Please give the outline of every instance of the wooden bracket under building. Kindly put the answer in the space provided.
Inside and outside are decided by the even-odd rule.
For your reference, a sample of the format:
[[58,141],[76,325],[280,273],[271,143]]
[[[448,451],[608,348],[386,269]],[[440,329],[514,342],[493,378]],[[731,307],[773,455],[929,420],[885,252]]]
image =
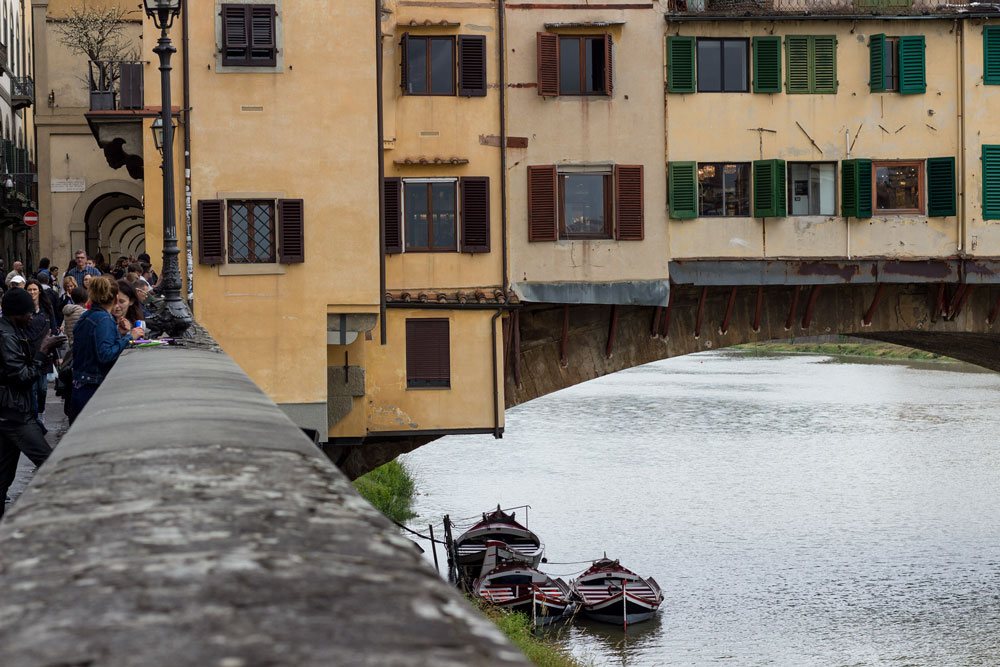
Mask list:
[[661,325],[660,335],[664,338],[669,338],[669,327],[671,320],[672,311],[675,295],[675,291],[672,285],[668,297],[668,304],[665,309]]
[[953,320],[959,315],[964,304],[973,290],[975,285],[964,283],[958,287],[948,307],[946,318],[948,321]]
[[720,333],[724,335],[728,332],[732,314],[734,307],[737,294],[737,287],[733,286],[731,289],[722,323],[720,327]]
[[704,313],[705,304],[709,287],[706,286],[702,288],[697,309],[694,333],[695,339],[700,338]]
[[619,312],[618,314],[618,305],[612,305],[611,310],[610,320],[605,353],[606,357],[610,358],[612,354],[613,349],[617,333]]
[[798,302],[799,298],[800,286],[795,286],[793,290],[792,298],[789,311],[785,323],[784,328],[786,331],[791,329],[794,323],[797,311]]
[[568,344],[569,322],[569,305],[563,305],[563,320],[562,333],[560,343],[560,364],[564,367],[568,366]]
[[870,326],[875,312],[880,303],[884,288],[884,284],[879,283],[876,288],[875,294],[871,303],[864,315],[862,321],[862,326]]
[[801,324],[801,329],[809,329],[811,325],[817,300],[822,286],[820,285],[813,285],[811,288],[805,312]]
[[764,291],[764,286],[758,286],[756,298],[755,313],[752,328],[755,333],[759,333],[761,328],[761,322],[763,305]]

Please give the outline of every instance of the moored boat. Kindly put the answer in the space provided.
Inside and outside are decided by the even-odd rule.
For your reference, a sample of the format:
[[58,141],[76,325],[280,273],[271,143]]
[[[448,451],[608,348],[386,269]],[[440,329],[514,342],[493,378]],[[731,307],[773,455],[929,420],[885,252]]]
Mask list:
[[523,563],[506,561],[475,581],[472,588],[474,595],[502,609],[513,612],[519,612],[528,615],[536,625],[546,625],[566,618],[572,615],[578,605],[572,600],[570,587],[561,579],[551,577]]
[[663,600],[663,592],[653,578],[643,578],[620,564],[618,560],[612,560],[605,557],[594,562],[592,566],[570,584],[574,600],[579,602],[583,615],[598,621],[626,626],[648,620],[654,616]]
[[[518,561],[536,568],[542,558],[543,546],[537,535],[515,520],[515,513],[506,514],[499,506],[495,511],[484,513],[481,520],[454,540],[454,555],[459,581],[467,586],[491,570],[499,560]],[[484,567],[491,550],[494,560],[488,567]]]

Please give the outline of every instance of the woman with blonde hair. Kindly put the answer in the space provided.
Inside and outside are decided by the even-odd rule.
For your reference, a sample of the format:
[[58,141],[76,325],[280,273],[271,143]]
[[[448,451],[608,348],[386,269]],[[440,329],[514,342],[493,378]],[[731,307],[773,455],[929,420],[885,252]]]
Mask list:
[[73,387],[69,420],[73,422],[99,387],[119,356],[131,340],[140,339],[144,334],[143,328],[132,328],[128,333],[120,334],[117,323],[111,312],[117,304],[119,290],[117,282],[108,276],[97,276],[90,281],[88,290],[91,308],[81,315],[74,328],[73,361]]

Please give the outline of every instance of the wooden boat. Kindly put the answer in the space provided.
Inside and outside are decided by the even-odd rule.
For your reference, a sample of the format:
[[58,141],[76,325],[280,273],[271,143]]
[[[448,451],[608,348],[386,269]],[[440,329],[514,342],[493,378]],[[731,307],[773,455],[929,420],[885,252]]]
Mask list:
[[523,563],[517,562],[507,562],[499,565],[485,575],[476,580],[472,589],[474,595],[500,608],[513,612],[520,612],[529,616],[535,625],[546,625],[570,617],[577,607],[576,603],[572,600],[570,587],[561,579],[551,577]]
[[611,560],[606,557],[593,562],[591,567],[570,584],[574,599],[581,605],[581,611],[585,616],[599,621],[626,626],[648,620],[654,616],[663,600],[663,592],[653,578],[643,578],[621,565],[618,560]]
[[[495,511],[483,514],[482,520],[477,523],[454,540],[454,555],[459,581],[467,586],[491,570],[493,566],[503,560],[512,560],[519,561],[536,568],[542,558],[543,546],[538,536],[516,521],[514,513],[508,514],[502,511],[499,506]],[[488,567],[484,567],[490,549],[494,550],[495,561]],[[495,552],[499,543],[500,553]]]

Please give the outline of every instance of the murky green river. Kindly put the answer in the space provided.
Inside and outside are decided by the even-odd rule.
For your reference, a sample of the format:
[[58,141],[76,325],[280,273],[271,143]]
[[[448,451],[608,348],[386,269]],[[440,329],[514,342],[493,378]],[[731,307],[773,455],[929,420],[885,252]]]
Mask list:
[[444,513],[465,517],[490,507],[529,504],[528,523],[546,542],[547,571],[570,578],[585,566],[565,563],[608,555],[659,581],[667,595],[658,621],[622,630],[581,622],[561,629],[560,639],[575,655],[594,665],[928,665],[1000,665],[1000,376],[956,364],[842,363],[820,356],[755,357],[730,351],[684,357],[635,369],[548,396],[508,412],[506,437],[449,437],[403,457],[419,484],[416,526],[439,522]]

